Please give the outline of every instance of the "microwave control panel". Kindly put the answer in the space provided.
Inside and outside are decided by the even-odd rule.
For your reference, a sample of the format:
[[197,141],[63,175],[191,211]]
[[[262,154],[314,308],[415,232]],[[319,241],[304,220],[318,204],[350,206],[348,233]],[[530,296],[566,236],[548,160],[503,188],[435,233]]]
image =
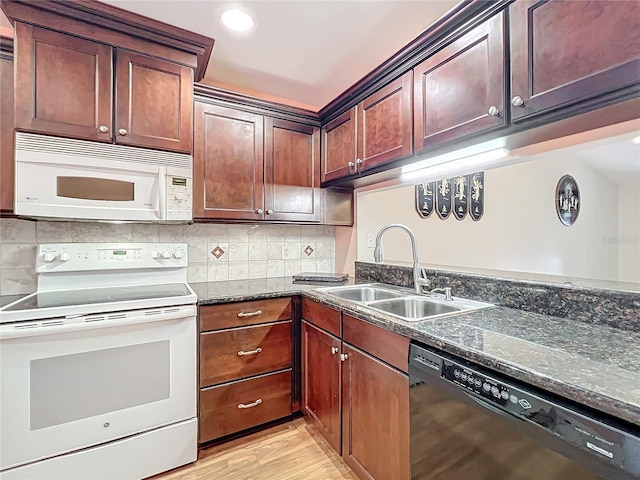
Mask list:
[[192,220],[192,179],[188,177],[169,175],[166,178],[167,184],[166,189],[167,195],[166,216],[166,220]]

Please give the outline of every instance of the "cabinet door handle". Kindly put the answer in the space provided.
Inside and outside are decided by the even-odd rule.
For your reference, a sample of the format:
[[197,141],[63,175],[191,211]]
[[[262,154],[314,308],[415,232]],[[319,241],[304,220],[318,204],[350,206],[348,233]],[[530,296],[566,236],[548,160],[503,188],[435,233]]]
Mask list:
[[355,163],[351,161],[349,161],[347,165],[348,165],[349,169],[351,170],[355,168]]
[[257,215],[258,214],[261,214],[265,211],[261,208],[260,208],[256,210]]
[[488,111],[488,114],[492,116],[499,116],[500,114],[500,112],[498,108],[494,106],[491,106]]
[[273,214],[273,210],[272,209],[268,209],[266,212],[268,216],[269,215]]
[[338,353],[339,349],[338,347],[333,346],[332,348],[331,346],[331,351],[332,355],[334,355]]
[[524,105],[524,101],[521,96],[516,96],[512,98],[511,103],[512,105],[516,107],[520,107]]
[[258,398],[257,400],[251,403],[245,404],[242,403],[238,404],[237,408],[240,409],[246,409],[255,407],[261,404],[262,403],[262,399]]
[[127,131],[126,129],[122,128],[118,130],[119,135],[124,136],[126,136],[128,132]]
[[254,350],[248,351],[244,351],[242,350],[237,352],[237,355],[240,356],[245,356],[254,355],[262,352],[262,349],[259,347]]
[[359,171],[360,171],[360,167],[364,164],[364,162],[363,160],[358,158],[356,161],[356,170]]
[[103,125],[99,126],[99,131],[102,133],[107,133],[109,130],[107,126]]
[[348,354],[340,354],[340,358],[342,362],[346,361],[348,358]]
[[240,312],[236,315],[241,318],[245,317],[249,317],[261,315],[263,313],[262,310],[256,310],[258,311],[250,312]]

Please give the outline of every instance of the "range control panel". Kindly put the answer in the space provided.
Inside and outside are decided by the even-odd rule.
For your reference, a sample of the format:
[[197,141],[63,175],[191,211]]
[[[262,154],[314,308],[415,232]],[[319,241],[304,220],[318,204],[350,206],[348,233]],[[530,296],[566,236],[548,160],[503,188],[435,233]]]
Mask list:
[[44,244],[39,246],[36,269],[37,273],[56,272],[67,272],[97,270],[177,267],[187,267],[187,245],[179,243],[122,243],[112,244],[90,243],[73,243],[71,244]]

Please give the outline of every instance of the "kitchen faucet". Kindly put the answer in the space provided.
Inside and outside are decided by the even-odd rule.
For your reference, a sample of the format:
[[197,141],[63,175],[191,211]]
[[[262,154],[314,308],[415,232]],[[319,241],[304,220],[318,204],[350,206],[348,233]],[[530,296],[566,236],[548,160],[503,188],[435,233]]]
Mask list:
[[404,231],[409,235],[411,242],[413,258],[413,269],[414,287],[417,293],[422,293],[423,288],[429,286],[430,282],[426,277],[425,270],[420,268],[419,264],[416,239],[414,233],[407,226],[400,224],[390,224],[381,228],[377,234],[374,252],[374,261],[377,263],[381,263],[383,259],[382,237],[387,230],[394,228],[398,228]]

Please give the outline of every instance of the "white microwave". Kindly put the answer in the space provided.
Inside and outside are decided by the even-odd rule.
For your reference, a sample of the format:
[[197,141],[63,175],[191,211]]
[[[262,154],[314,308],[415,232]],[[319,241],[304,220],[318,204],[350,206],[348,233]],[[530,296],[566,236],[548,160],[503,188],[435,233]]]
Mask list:
[[192,155],[183,154],[110,144],[16,132],[15,137],[15,195],[14,214],[24,216],[42,218],[123,221],[174,222],[186,222],[192,220]]

